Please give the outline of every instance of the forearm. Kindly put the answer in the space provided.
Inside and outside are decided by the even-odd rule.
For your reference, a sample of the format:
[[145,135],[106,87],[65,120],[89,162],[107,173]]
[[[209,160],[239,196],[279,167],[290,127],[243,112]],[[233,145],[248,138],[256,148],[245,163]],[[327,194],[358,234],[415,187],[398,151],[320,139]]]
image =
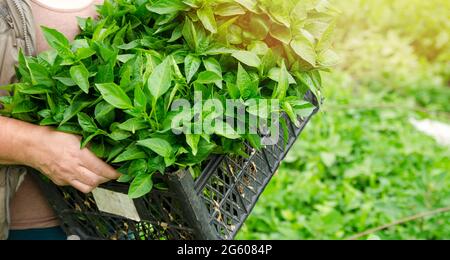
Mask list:
[[23,165],[30,166],[30,151],[35,148],[34,140],[39,137],[40,127],[24,122],[0,116],[0,164],[7,165]]
[[23,165],[31,167],[38,170],[47,176],[55,183],[62,186],[66,185],[70,185],[83,192],[88,193],[101,184],[111,180],[119,178],[120,175],[110,166],[97,157],[87,149],[80,149],[80,142],[81,138],[78,136],[59,132],[47,127],[38,126],[16,120],[3,117],[0,116],[0,164],[9,165]]

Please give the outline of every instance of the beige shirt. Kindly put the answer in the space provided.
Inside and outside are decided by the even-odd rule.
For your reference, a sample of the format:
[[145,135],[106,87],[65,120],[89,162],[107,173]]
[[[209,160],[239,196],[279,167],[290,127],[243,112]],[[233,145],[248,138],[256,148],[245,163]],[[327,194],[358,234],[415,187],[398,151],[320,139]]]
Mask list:
[[[96,15],[95,6],[101,4],[104,0],[31,0],[31,5],[37,28],[43,25],[58,30],[71,40],[79,33],[76,17],[86,17],[90,16],[94,17]],[[30,178],[26,177],[24,182],[20,187],[11,204],[11,229],[16,230],[39,228],[44,228],[58,226],[59,224],[55,215],[44,196],[37,186]],[[41,30],[37,30],[37,49],[38,53],[49,49]]]
[[[44,26],[56,29],[62,33],[71,40],[79,33],[79,30],[76,17],[88,17],[90,16],[95,17],[96,13],[95,6],[101,4],[102,0],[47,0],[31,0],[31,4],[37,28],[43,25]],[[40,52],[47,50],[48,46],[43,35],[41,30],[37,30],[37,50]]]

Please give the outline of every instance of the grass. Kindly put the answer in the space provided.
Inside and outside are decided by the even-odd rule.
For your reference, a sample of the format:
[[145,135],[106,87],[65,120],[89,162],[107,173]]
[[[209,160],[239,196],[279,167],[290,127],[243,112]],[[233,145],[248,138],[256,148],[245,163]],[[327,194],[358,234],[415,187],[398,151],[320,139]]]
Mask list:
[[397,223],[360,239],[450,239],[450,213],[441,212],[423,217],[420,215],[450,206],[450,148],[441,146],[432,139],[415,130],[408,121],[412,118],[423,119],[434,119],[450,123],[450,79],[449,18],[445,7],[449,6],[449,1],[443,0],[338,0],[331,0],[342,11],[337,26],[335,46],[343,61],[327,78],[324,89],[326,99],[321,113],[314,118],[267,189],[237,239],[346,239],[356,234],[392,223]]
[[[352,84],[343,73],[337,72],[328,76],[326,94],[327,99],[321,112],[310,124],[263,195],[253,213],[240,233],[237,239],[344,239],[369,229],[384,225],[416,214],[450,206],[450,149],[439,145],[432,139],[415,130],[409,123],[410,118],[432,118],[450,122],[449,111],[450,87],[432,87],[419,84],[415,87],[398,89],[365,85]],[[374,234],[369,238],[392,239],[450,239],[450,213],[439,214],[400,224]]]

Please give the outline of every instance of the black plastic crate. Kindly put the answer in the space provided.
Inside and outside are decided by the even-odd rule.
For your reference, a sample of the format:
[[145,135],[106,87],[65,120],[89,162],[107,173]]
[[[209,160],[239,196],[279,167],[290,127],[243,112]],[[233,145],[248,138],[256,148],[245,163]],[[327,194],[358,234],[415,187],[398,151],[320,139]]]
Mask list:
[[[281,130],[279,143],[257,151],[249,146],[247,148],[248,158],[239,157],[219,156],[211,158],[200,177],[194,181],[190,173],[186,171],[159,176],[168,186],[168,190],[159,190],[155,189],[149,194],[142,198],[133,201],[141,220],[137,221],[99,211],[92,194],[85,195],[69,187],[58,187],[36,176],[52,206],[56,211],[65,232],[70,236],[75,236],[81,239],[103,240],[107,239],[120,240],[186,240],[197,239],[204,240],[233,239],[253,209],[260,196],[294,143],[311,118],[317,112],[317,108],[310,116],[304,119],[298,128],[288,120],[289,139],[286,144]],[[128,190],[128,184],[108,183],[101,187],[116,192],[126,194]]]

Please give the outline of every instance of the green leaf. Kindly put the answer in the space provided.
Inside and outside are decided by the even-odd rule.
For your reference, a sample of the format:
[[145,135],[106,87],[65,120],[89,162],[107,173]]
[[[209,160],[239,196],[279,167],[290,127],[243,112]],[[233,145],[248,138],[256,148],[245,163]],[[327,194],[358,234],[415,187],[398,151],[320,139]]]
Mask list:
[[251,34],[258,40],[265,40],[270,30],[270,25],[268,21],[262,17],[258,16],[252,16],[250,21],[249,26],[251,29]]
[[226,40],[229,44],[233,44],[238,45],[243,43],[243,29],[239,26],[234,24],[230,24],[225,33],[226,35]]
[[22,51],[20,49],[19,54],[19,71],[22,76],[27,81],[31,81],[30,83],[33,85],[42,85],[50,87],[54,85],[53,81],[50,77],[48,69],[43,65],[39,61],[32,57],[25,57]]
[[239,89],[241,96],[244,100],[246,100],[257,95],[259,90],[258,87],[258,81],[255,81],[247,72],[244,67],[240,64],[238,66],[238,71],[236,84]]
[[290,119],[292,123],[294,123],[296,127],[300,127],[301,126],[296,114],[295,114],[294,110],[291,105],[291,104],[287,102],[284,102],[283,101],[282,106],[283,109]]
[[107,136],[110,137],[112,140],[117,141],[123,141],[127,139],[133,135],[129,132],[122,130],[114,130]]
[[103,101],[99,103],[98,103],[95,108],[94,115],[96,120],[102,127],[107,128],[113,123],[116,116],[115,109],[113,106],[108,103],[104,101]]
[[144,159],[140,159],[132,161],[128,169],[128,175],[135,176],[139,174],[141,172],[146,172],[147,170],[147,161]]
[[284,145],[283,149],[285,149],[289,142],[289,130],[286,117],[281,117],[280,120],[280,124],[282,128],[283,132],[283,137]]
[[233,0],[236,2],[240,4],[244,7],[251,11],[256,13],[258,11],[257,8],[257,1],[255,0]]
[[219,87],[221,90],[223,87],[223,82],[222,78],[223,72],[220,64],[215,58],[211,57],[208,58],[203,60],[203,63],[207,71],[215,72],[218,75],[220,75],[221,79],[216,81],[215,83],[217,87]]
[[261,100],[257,103],[255,103],[248,106],[247,109],[248,113],[254,116],[258,117],[262,119],[268,119],[270,114],[271,114],[270,101],[271,100]]
[[327,28],[323,33],[320,38],[317,44],[317,51],[322,52],[327,50],[331,47],[333,39],[333,34],[335,30],[336,26],[336,23],[334,22],[332,23],[330,23]]
[[161,15],[174,13],[180,11],[186,11],[190,9],[186,4],[184,4],[182,0],[159,0],[153,3],[149,3],[146,8],[150,11]]
[[150,126],[144,119],[136,118],[132,118],[121,124],[117,127],[122,130],[132,132],[133,134],[137,131],[145,129],[150,128]]
[[281,25],[274,23],[269,31],[271,36],[276,39],[280,41],[285,44],[289,44],[291,42],[292,38],[292,36],[291,29],[283,25]]
[[287,92],[289,85],[289,74],[286,68],[284,61],[283,60],[279,76],[278,84],[277,89],[277,91],[274,96],[280,100],[284,100],[287,94]]
[[214,12],[213,11],[209,5],[204,5],[203,7],[197,10],[197,15],[200,20],[206,29],[212,33],[217,33],[217,25],[216,20],[214,16]]
[[90,48],[80,48],[76,50],[75,55],[76,59],[81,61],[82,60],[86,59],[96,54],[95,50],[94,50]]
[[110,83],[114,82],[114,70],[115,62],[113,61],[109,61],[108,63],[101,65],[98,66],[98,71],[95,78],[95,83],[97,84]]
[[151,150],[157,154],[165,158],[168,158],[172,156],[174,152],[172,147],[170,143],[165,140],[158,138],[150,138],[152,139],[141,140],[136,143],[140,146],[145,147]]
[[129,189],[128,196],[132,199],[136,199],[142,197],[147,194],[150,193],[153,187],[152,175],[151,175],[146,172],[140,172],[135,178],[131,184]]
[[139,40],[135,40],[126,44],[123,44],[119,46],[116,47],[123,50],[131,50],[136,48],[140,46],[141,45],[141,41]]
[[99,56],[103,61],[104,62],[108,63],[109,62],[115,62],[117,58],[118,50],[113,48],[109,45],[105,43],[95,42],[94,41],[94,45],[96,49]]
[[89,79],[89,72],[86,68],[83,63],[80,63],[80,65],[74,66],[71,67],[70,72],[71,77],[74,82],[87,94],[89,93],[89,86],[90,88]]
[[[271,4],[273,5],[268,12],[268,14],[273,22],[275,22],[283,25],[287,27],[291,27],[291,16],[288,14],[293,10],[290,8],[294,7],[288,3],[293,1],[285,1],[283,2],[275,3]],[[310,3],[313,1],[299,1],[302,2],[306,2]]]
[[80,96],[77,96],[71,104],[64,112],[63,119],[60,124],[61,125],[65,124],[67,122],[77,115],[80,112],[87,107],[92,104],[92,101]]
[[219,5],[215,8],[214,13],[217,15],[226,17],[228,16],[232,16],[243,15],[246,13],[244,9],[238,4],[232,3],[224,3]]
[[70,134],[78,135],[82,135],[82,130],[79,126],[78,124],[72,123],[67,123],[65,124],[60,126],[56,128],[56,130],[62,132]]
[[55,64],[56,59],[58,55],[58,53],[54,50],[49,50],[47,51],[41,52],[38,56],[38,58],[43,60],[47,62],[50,66],[54,66]]
[[51,87],[48,87],[44,85],[40,85],[28,86],[24,85],[20,87],[17,87],[16,90],[22,94],[34,95],[51,93],[53,92]]
[[119,55],[117,56],[117,60],[121,62],[122,63],[126,63],[134,58],[135,58],[136,55],[134,54],[122,54],[124,55]]
[[104,134],[104,132],[100,130],[98,130],[82,140],[81,146],[81,150],[82,149],[86,148],[93,139],[98,136]]
[[198,49],[199,41],[194,23],[187,17],[186,17],[182,31],[182,34],[187,43],[191,49],[196,50]]
[[[261,41],[254,41],[248,46],[248,50],[260,56],[264,56],[263,57],[269,53],[270,49],[268,45],[265,42]],[[261,63],[264,64],[264,62],[262,59]]]
[[318,62],[321,66],[326,67],[332,67],[338,65],[340,61],[340,58],[337,53],[331,50],[327,50],[320,52],[318,56]]
[[166,58],[162,63],[155,68],[150,77],[147,84],[150,92],[152,95],[155,101],[159,99],[162,96],[170,89],[172,81],[172,71],[170,59]]
[[135,176],[127,175],[128,174],[123,174],[118,178],[120,179],[115,180],[119,183],[128,183],[132,182]]
[[33,79],[32,74],[30,70],[27,58],[23,52],[23,50],[21,49],[19,49],[18,58],[18,67],[17,69],[21,76],[23,81],[31,82],[34,85],[35,80]]
[[89,49],[90,47],[90,45],[87,39],[77,39],[73,41],[72,42],[71,44],[72,50],[76,51],[83,48]]
[[147,97],[144,92],[140,85],[138,85],[135,87],[134,98],[134,104],[136,108],[145,113],[146,112],[147,104],[148,102]]
[[188,5],[190,7],[197,9],[199,8],[203,1],[195,0],[182,0],[184,4]]
[[108,150],[109,154],[107,158],[107,162],[109,162],[118,155],[125,150],[126,146],[127,148],[126,144],[125,144],[120,143],[115,145],[110,149]]
[[248,51],[236,51],[234,52],[233,52],[232,56],[242,63],[247,65],[248,66],[258,68],[261,64],[261,60],[255,53]]
[[170,156],[172,157],[165,157],[164,160],[165,166],[168,167],[173,166],[176,162],[177,159],[176,159],[175,155]]
[[44,26],[41,27],[44,36],[47,41],[48,44],[60,54],[58,55],[60,55],[65,58],[74,56],[70,49],[70,44],[68,39],[61,33],[54,29],[49,28]]
[[[322,99],[321,98],[320,88],[317,88],[321,86],[319,84],[317,87],[310,73],[306,73],[296,72],[294,75],[297,80],[301,83],[308,89],[309,89],[318,100]],[[320,101],[319,104],[320,106]]]
[[214,128],[214,133],[220,136],[222,136],[228,139],[236,140],[237,139],[241,138],[241,137],[228,123],[224,122],[219,122],[221,123],[216,124]]
[[[225,79],[226,83],[226,85],[227,91],[231,98],[234,99],[238,99],[241,97],[240,94],[240,90],[237,85],[236,83],[236,79]],[[229,75],[228,73],[226,76]]]
[[170,39],[167,41],[170,43],[174,42],[181,38],[183,35],[183,24],[182,24],[180,25],[179,25],[173,30],[172,35]]
[[205,72],[201,72],[198,76],[196,83],[203,84],[214,84],[218,81],[220,81],[222,80],[222,76],[217,74],[217,73],[210,71],[203,71]]
[[115,107],[121,109],[129,109],[133,108],[132,102],[125,92],[123,91],[121,87],[114,83],[105,83],[103,84],[96,84],[97,89],[99,90],[102,96],[106,102]]
[[103,19],[104,20],[100,20],[97,24],[92,37],[92,40],[98,42],[105,42],[103,41],[112,35],[113,37],[115,33],[120,30],[120,27],[116,25],[116,21],[115,20],[111,20]]
[[60,82],[64,85],[70,87],[75,86],[78,84],[74,82],[71,78],[61,77],[54,77],[52,78]]
[[210,143],[201,138],[199,143],[198,146],[198,151],[197,155],[193,156],[195,155],[189,153],[185,159],[181,161],[181,163],[188,166],[192,166],[197,165],[207,159],[211,154],[216,147],[215,143]]
[[93,133],[97,131],[98,129],[98,128],[93,119],[86,114],[81,112],[77,114],[78,118],[78,122],[81,127],[83,130],[84,131],[88,133]]
[[316,109],[316,105],[315,107],[311,102],[295,99],[289,98],[288,102],[290,103],[294,110],[296,115],[302,118],[306,118],[310,116]]
[[148,171],[151,172],[155,172],[157,171],[161,173],[162,174],[164,174],[166,169],[164,158],[160,156],[157,156],[148,160]]
[[216,73],[220,75],[223,73],[222,68],[219,62],[213,57],[209,57],[205,59],[203,59],[203,63],[207,71],[211,71]]
[[[270,71],[272,68],[276,67],[279,60],[280,59],[274,51],[275,50],[269,49],[268,49],[267,53],[263,56],[262,61],[262,67],[261,65],[262,74],[264,74]],[[275,78],[278,79],[278,77]]]
[[40,111],[39,110],[38,114],[40,117],[47,118],[52,116],[52,110],[50,109],[44,109]]
[[[280,73],[282,72],[281,68],[277,67],[274,67],[269,71],[268,76],[270,79],[276,82],[279,82],[281,74]],[[296,81],[292,75],[288,72],[288,76],[289,84],[296,84]]]
[[17,114],[28,113],[37,110],[37,106],[33,103],[29,101],[25,100],[17,104],[14,108],[12,112],[12,114]]
[[186,134],[186,140],[187,144],[191,147],[193,155],[196,156],[198,152],[198,143],[199,145],[201,135]]
[[119,155],[115,159],[112,163],[120,163],[139,159],[143,159],[147,158],[147,157],[146,153],[141,150],[138,146],[134,145],[133,145],[129,147],[123,152]]
[[247,141],[249,141],[250,145],[254,148],[258,150],[262,149],[261,138],[259,135],[255,134],[247,134],[246,137]]
[[201,59],[196,56],[189,54],[190,55],[186,56],[185,63],[185,73],[187,82],[190,83],[193,77],[195,76],[201,65]]
[[304,60],[314,67],[316,66],[316,64],[317,56],[313,45],[308,38],[302,35],[298,35],[291,43],[291,46],[295,53],[299,56]]

